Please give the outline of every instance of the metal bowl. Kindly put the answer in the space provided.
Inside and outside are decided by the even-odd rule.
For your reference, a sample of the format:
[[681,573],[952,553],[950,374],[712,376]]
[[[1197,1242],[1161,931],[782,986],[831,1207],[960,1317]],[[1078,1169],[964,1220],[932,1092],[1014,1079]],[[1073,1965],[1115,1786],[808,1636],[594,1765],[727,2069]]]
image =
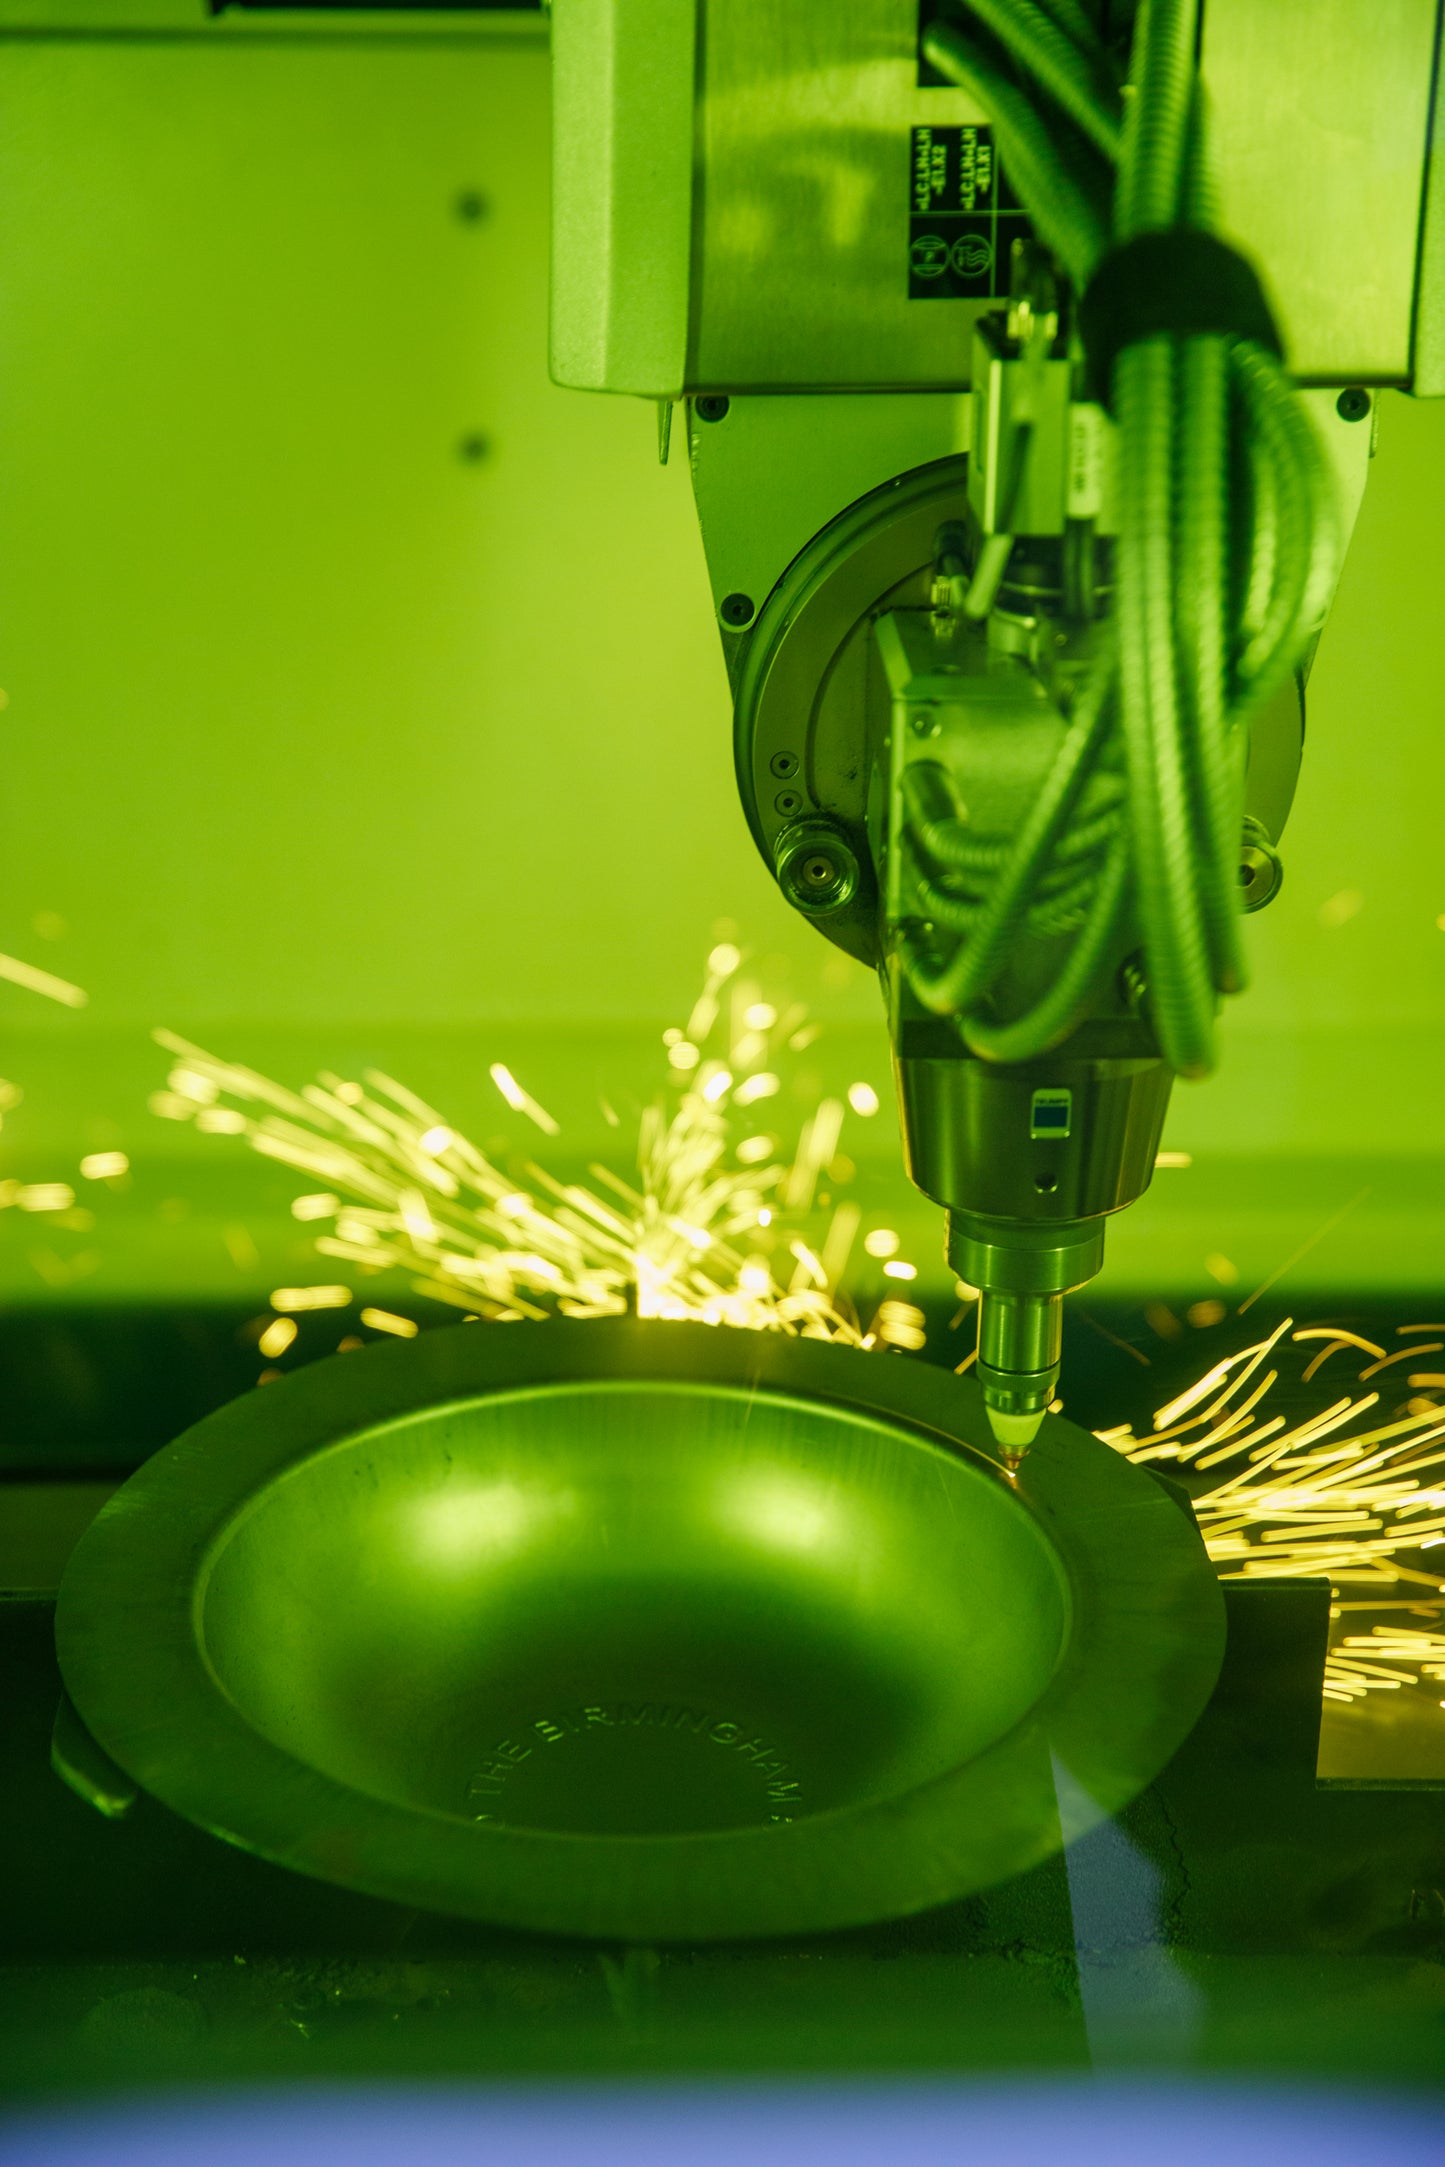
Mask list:
[[224,1408],[147,1463],[106,1507],[76,1549],[60,1597],[56,1632],[67,1689],[98,1742],[139,1783],[193,1822],[282,1864],[412,1904],[526,1927],[638,1939],[704,1939],[830,1928],[915,1911],[998,1881],[1046,1857],[1069,1834],[1124,1805],[1158,1771],[1195,1722],[1223,1649],[1222,1602],[1195,1528],[1173,1498],[1092,1436],[1051,1417],[1015,1478],[994,1460],[977,1389],[928,1365],[809,1342],[669,1322],[458,1327],[318,1363]]

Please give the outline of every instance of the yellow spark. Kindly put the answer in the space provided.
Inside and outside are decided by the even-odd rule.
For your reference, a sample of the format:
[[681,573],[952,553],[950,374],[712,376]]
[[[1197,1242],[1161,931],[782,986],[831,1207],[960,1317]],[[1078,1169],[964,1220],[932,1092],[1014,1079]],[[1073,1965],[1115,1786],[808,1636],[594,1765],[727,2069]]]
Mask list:
[[845,1110],[842,1100],[824,1097],[800,1136],[795,1160],[788,1172],[784,1187],[784,1201],[793,1211],[805,1211],[811,1206],[819,1173],[834,1159],[841,1133]]
[[909,1281],[917,1278],[917,1268],[911,1264],[898,1259],[893,1259],[883,1263],[883,1274],[891,1279]]
[[1327,1342],[1304,1369],[1302,1381],[1309,1382],[1324,1364],[1335,1354],[1352,1346],[1376,1356],[1383,1356],[1385,1350],[1351,1332],[1316,1328],[1293,1334],[1296,1342],[1323,1339]]
[[1319,905],[1318,916],[1320,924],[1327,929],[1337,929],[1355,918],[1364,907],[1364,897],[1359,889],[1347,888],[1339,891]]
[[719,1003],[710,983],[698,997],[690,1014],[684,1035],[695,1044],[701,1045],[711,1033],[717,1018]]
[[707,958],[708,973],[718,979],[724,979],[732,975],[738,968],[742,960],[740,948],[729,942],[723,942],[714,947]]
[[926,1338],[924,1314],[914,1306],[899,1300],[888,1300],[880,1306],[874,1328],[877,1340],[882,1344],[897,1347],[906,1351],[917,1351],[923,1347]]
[[0,954],[0,977],[37,994],[76,1009],[87,1006],[89,996],[83,989],[49,972],[5,954]]
[[743,1022],[751,1031],[766,1032],[776,1024],[778,1012],[772,1004],[765,1002],[758,1002],[750,1005],[743,1011]]
[[120,1177],[128,1172],[130,1161],[124,1152],[117,1150],[88,1154],[80,1160],[79,1170],[82,1177],[91,1180],[100,1180]]
[[820,1261],[825,1285],[838,1286],[843,1282],[853,1244],[862,1216],[860,1207],[850,1201],[839,1205],[835,1210],[820,1252]]
[[281,1315],[274,1318],[259,1335],[258,1346],[260,1353],[269,1360],[274,1359],[285,1353],[296,1340],[299,1328],[290,1316]]
[[493,1081],[510,1107],[530,1119],[548,1136],[557,1136],[560,1132],[559,1123],[521,1087],[507,1067],[500,1063],[493,1063],[489,1072]]
[[196,1111],[193,1103],[169,1091],[158,1091],[148,1095],[148,1108],[155,1115],[161,1118],[177,1120],[190,1120]]
[[238,1271],[249,1272],[259,1266],[261,1259],[259,1250],[247,1227],[240,1223],[230,1223],[223,1228],[222,1237],[223,1243],[232,1262]]
[[1369,1635],[1346,1635],[1331,1650],[1326,1663],[1325,1690],[1328,1697],[1347,1700],[1359,1699],[1377,1690],[1397,1690],[1425,1679],[1445,1677],[1445,1634],[1428,1631],[1411,1631],[1392,1626],[1376,1625]]
[[417,1335],[419,1328],[414,1320],[375,1307],[364,1307],[359,1314],[359,1321],[369,1328],[398,1337],[409,1338]]
[[1156,1153],[1154,1164],[1156,1170],[1173,1169],[1186,1169],[1192,1167],[1193,1162],[1192,1153],[1180,1150],[1163,1150]]
[[1359,1191],[1314,1231],[1292,1252],[1239,1304],[1238,1313],[1243,1315],[1267,1292],[1342,1223],[1370,1193],[1368,1185]]
[[397,1198],[399,1214],[404,1231],[415,1241],[430,1242],[436,1238],[436,1226],[424,1197],[416,1189],[403,1189]]
[[1373,1342],[1343,1327],[1332,1326],[1304,1327],[1290,1334],[1296,1344],[1327,1340],[1334,1346],[1353,1346],[1375,1357],[1383,1356],[1385,1349]]
[[304,1222],[333,1217],[339,1208],[340,1200],[332,1191],[299,1195],[292,1200],[291,1209],[293,1217]]
[[74,1191],[68,1184],[56,1182],[21,1185],[15,1192],[14,1201],[22,1211],[33,1213],[65,1212],[75,1203]]
[[185,1066],[174,1067],[167,1080],[169,1089],[178,1096],[198,1106],[209,1106],[215,1102],[219,1094],[219,1087],[214,1077]]
[[322,1284],[303,1287],[285,1287],[274,1289],[269,1298],[271,1307],[279,1313],[286,1314],[347,1307],[352,1299],[351,1288],[336,1284]]
[[1153,1420],[1155,1431],[1170,1429],[1183,1415],[1191,1410],[1212,1392],[1228,1375],[1230,1370],[1244,1357],[1242,1353],[1224,1359],[1154,1414]]
[[1417,1358],[1423,1355],[1445,1351],[1445,1342],[1428,1342],[1422,1345],[1413,1345],[1382,1357],[1360,1372],[1361,1381],[1368,1379],[1399,1362]]
[[896,1256],[901,1246],[901,1236],[892,1228],[875,1228],[865,1235],[863,1245],[865,1252],[873,1258],[884,1259]]
[[874,1115],[879,1111],[880,1102],[878,1094],[874,1088],[866,1082],[858,1081],[849,1086],[847,1096],[849,1105],[854,1112],[866,1118]]
[[247,1118],[240,1110],[215,1106],[201,1106],[196,1110],[195,1125],[198,1131],[209,1134],[243,1134],[247,1126]]
[[[836,1288],[859,1226],[857,1206],[838,1206],[808,1232],[815,1187],[826,1167],[841,1181],[846,1168],[838,1148],[846,1109],[841,1098],[817,1102],[789,1153],[776,1135],[735,1137],[732,1105],[781,1096],[784,1078],[772,1071],[739,1076],[735,1062],[672,1030],[669,1039],[670,1092],[641,1116],[634,1181],[594,1164],[585,1183],[559,1181],[539,1165],[525,1168],[526,1189],[507,1176],[452,1123],[390,1077],[368,1070],[360,1081],[328,1074],[295,1092],[167,1033],[155,1034],[175,1062],[161,1112],[174,1119],[206,1113],[214,1130],[242,1135],[250,1150],[301,1171],[319,1185],[296,1196],[293,1215],[319,1224],[313,1239],[316,1254],[367,1274],[404,1272],[415,1291],[482,1319],[641,1314],[831,1338],[849,1344],[922,1345],[919,1314],[895,1304],[886,1325],[864,1329]],[[510,1106],[534,1121],[552,1119],[499,1062],[490,1074]],[[780,1021],[784,1033],[802,1033],[805,1013],[795,1006]],[[724,1038],[733,1026],[713,1001],[715,1036]],[[301,1297],[316,1307],[316,1290],[290,1289],[274,1298]],[[675,1068],[679,1052],[701,1072]]]
[[[1262,1574],[1328,1577],[1335,1589],[1413,1587],[1436,1608],[1445,1608],[1445,1581],[1423,1568],[1423,1551],[1445,1544],[1444,1494],[1438,1471],[1445,1463],[1445,1419],[1435,1402],[1414,1403],[1403,1417],[1370,1427],[1361,1424],[1380,1400],[1376,1390],[1349,1393],[1300,1420],[1271,1415],[1251,1429],[1249,1420],[1279,1382],[1273,1367],[1240,1396],[1291,1327],[1288,1319],[1266,1340],[1232,1353],[1158,1412],[1155,1430],[1136,1434],[1129,1424],[1098,1433],[1125,1456],[1144,1462],[1164,1456],[1201,1471],[1220,1460],[1247,1454],[1247,1464],[1192,1499],[1207,1550],[1224,1577],[1249,1578]],[[1358,1372],[1364,1382],[1381,1366],[1374,1342],[1332,1327],[1308,1327],[1291,1334],[1294,1343],[1324,1342],[1325,1353],[1378,1357]],[[1364,1689],[1335,1669],[1327,1692],[1347,1699]],[[1370,1641],[1351,1651],[1357,1661]],[[1319,1357],[1302,1373],[1309,1378]]]

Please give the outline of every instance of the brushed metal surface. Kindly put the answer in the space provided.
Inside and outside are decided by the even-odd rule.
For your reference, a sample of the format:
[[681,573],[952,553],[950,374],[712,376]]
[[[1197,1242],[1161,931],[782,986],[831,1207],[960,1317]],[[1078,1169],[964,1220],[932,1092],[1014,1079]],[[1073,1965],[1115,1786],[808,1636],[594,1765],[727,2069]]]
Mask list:
[[1299,380],[1327,383],[1409,381],[1413,304],[1438,10],[1433,0],[1206,0],[1201,67],[1210,98],[1211,138],[1221,231],[1243,243],[1257,259],[1283,331],[1287,364]]
[[1187,1733],[1215,1678],[1223,1633],[1219,1592],[1192,1523],[1154,1483],[1093,1438],[1053,1419],[1016,1481],[969,1441],[988,1434],[976,1389],[943,1371],[820,1344],[660,1323],[457,1328],[312,1366],[214,1415],[134,1475],[77,1547],[61,1593],[56,1636],[68,1690],[99,1745],[140,1784],[205,1827],[284,1864],[419,1905],[553,1930],[648,1938],[713,1938],[831,1926],[919,1909],[1019,1871],[1061,1843],[1055,1762],[1101,1817],[1135,1794]]
[[696,207],[690,386],[728,390],[949,388],[967,384],[972,324],[993,302],[961,299],[909,300],[907,274],[911,128],[984,121],[983,111],[953,87],[918,87],[913,0],[788,0],[713,0],[704,13],[699,151],[702,180]]
[[553,12],[551,47],[553,72],[552,213],[549,366],[554,381],[572,388],[665,396],[681,390],[686,360],[693,221],[695,0],[564,0]]
[[900,474],[970,450],[975,405],[970,393],[911,393],[733,397],[721,422],[691,416],[689,436],[693,486],[715,604],[739,591],[760,606],[791,563],[819,532],[850,505]]

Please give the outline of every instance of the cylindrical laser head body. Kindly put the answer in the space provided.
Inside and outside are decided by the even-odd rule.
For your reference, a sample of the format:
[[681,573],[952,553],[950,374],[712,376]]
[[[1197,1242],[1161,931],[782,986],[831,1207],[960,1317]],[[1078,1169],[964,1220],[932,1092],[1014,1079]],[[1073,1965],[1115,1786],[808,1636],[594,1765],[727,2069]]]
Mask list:
[[[1033,1439],[1058,1382],[1063,1296],[1091,1281],[1102,1265],[1106,1217],[1141,1193],[1151,1176],[1169,1090],[1170,1072],[1148,1052],[1081,1057],[1061,1051],[1044,1062],[1016,1067],[991,1064],[958,1050],[944,1056],[943,1026],[913,1017],[900,998],[897,1065],[905,1149],[913,1181],[949,1211],[948,1257],[956,1278],[979,1291],[979,1380],[997,1440],[1006,1453],[1020,1454]],[[1142,1027],[1128,1022],[1116,1028],[1142,1038]]]

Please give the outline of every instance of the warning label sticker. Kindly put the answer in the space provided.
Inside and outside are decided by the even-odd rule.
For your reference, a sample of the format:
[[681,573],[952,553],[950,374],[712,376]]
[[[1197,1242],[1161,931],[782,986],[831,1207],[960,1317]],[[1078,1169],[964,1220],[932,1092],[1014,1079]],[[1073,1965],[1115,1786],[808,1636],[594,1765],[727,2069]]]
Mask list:
[[991,126],[982,123],[941,126],[917,125],[911,132],[908,288],[909,298],[986,299],[1008,295],[1011,242],[1032,236],[1033,231],[997,160]]

